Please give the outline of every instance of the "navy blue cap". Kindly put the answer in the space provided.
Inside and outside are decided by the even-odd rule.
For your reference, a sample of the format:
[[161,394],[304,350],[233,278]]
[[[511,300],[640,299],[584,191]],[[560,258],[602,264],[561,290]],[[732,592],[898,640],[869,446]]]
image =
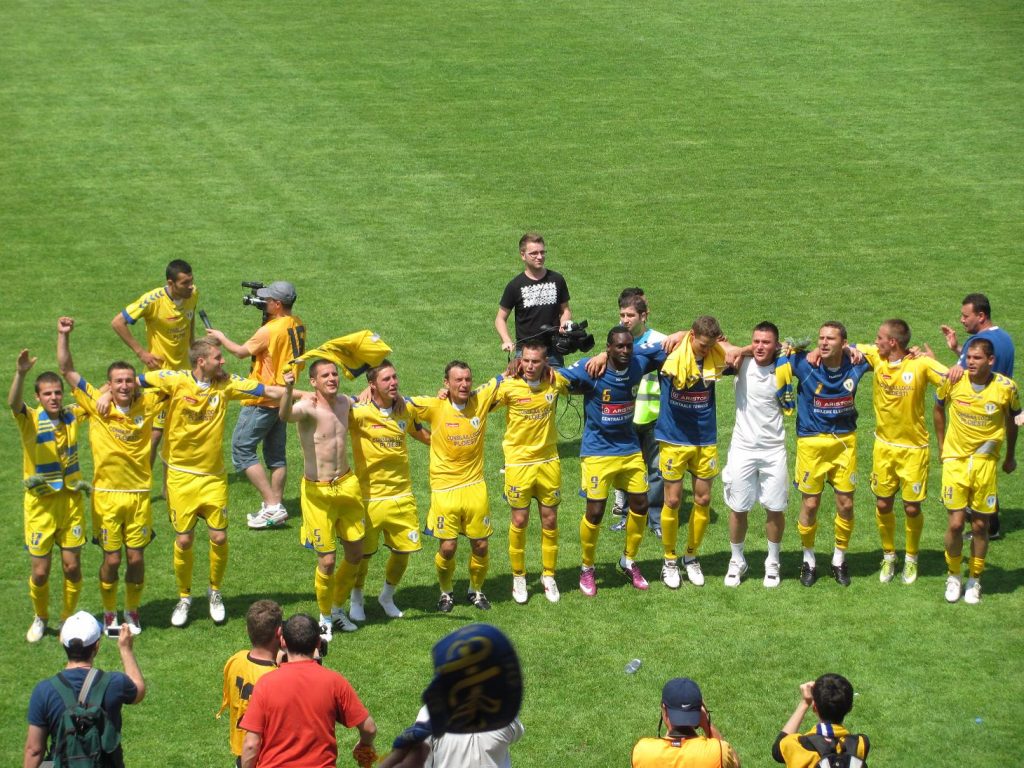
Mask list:
[[662,695],[662,704],[666,707],[670,724],[674,727],[695,727],[700,724],[703,701],[700,687],[690,678],[675,678],[670,680],[664,685]]

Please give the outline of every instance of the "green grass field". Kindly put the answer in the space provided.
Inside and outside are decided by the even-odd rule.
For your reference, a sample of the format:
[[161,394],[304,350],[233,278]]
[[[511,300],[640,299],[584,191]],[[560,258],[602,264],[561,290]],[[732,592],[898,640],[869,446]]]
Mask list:
[[[1024,8],[1014,2],[532,3],[34,3],[7,1],[0,26],[0,275],[6,311],[0,335],[4,388],[25,345],[53,368],[56,316],[73,314],[77,367],[95,379],[127,351],[108,326],[118,309],[160,281],[170,258],[190,260],[209,316],[236,341],[248,338],[260,317],[240,304],[242,280],[292,279],[312,342],[369,326],[392,344],[406,394],[434,392],[447,359],[467,359],[481,380],[505,366],[491,322],[502,287],[520,268],[515,243],[527,228],[546,234],[550,266],[568,276],[574,312],[602,334],[616,321],[615,296],[627,284],[645,287],[660,331],[687,326],[696,314],[714,313],[735,341],[766,317],[789,335],[810,336],[826,318],[845,321],[854,340],[871,341],[881,319],[899,315],[949,363],[938,325],[956,320],[962,295],[979,289],[991,296],[996,321],[1022,341],[1024,81]],[[752,578],[736,591],[721,586],[729,554],[720,483],[702,559],[708,586],[635,593],[613,570],[622,534],[601,533],[597,600],[578,593],[578,432],[571,412],[565,419],[559,606],[538,595],[539,531],[532,520],[528,556],[533,597],[525,608],[511,602],[500,474],[500,418],[488,436],[488,476],[494,518],[488,615],[461,604],[448,616],[437,615],[432,540],[412,564],[396,598],[408,616],[388,623],[372,599],[366,628],[334,641],[327,663],[350,678],[377,720],[383,747],[412,719],[430,672],[429,647],[452,627],[484,617],[511,634],[525,664],[524,738],[513,752],[516,766],[625,766],[634,740],[655,732],[661,684],[670,676],[698,679],[717,723],[748,766],[769,765],[771,743],[797,700],[797,685],[826,671],[843,672],[859,692],[849,726],[872,737],[872,765],[1011,765],[1020,761],[1024,483],[1019,474],[1000,479],[1006,539],[991,546],[981,606],[945,605],[939,473],[934,459],[918,584],[878,584],[880,550],[866,481],[858,495],[849,590],[826,579],[809,591],[798,584],[797,501],[791,499],[780,589],[762,589],[763,516],[752,512],[748,551]],[[186,631],[169,628],[174,595],[166,504],[157,499],[158,538],[150,548],[138,654],[150,694],[124,717],[130,765],[228,766],[227,722],[216,720],[223,660],[246,643],[243,615],[250,601],[269,595],[295,611],[313,611],[311,556],[297,546],[297,525],[257,534],[244,528],[244,514],[259,504],[250,485],[233,477],[227,626],[213,627],[201,600]],[[56,638],[28,647],[27,558],[21,546],[20,443],[10,420],[0,436],[0,498],[9,523],[0,534],[0,642],[0,764],[19,764],[30,688],[63,663]],[[861,477],[869,473],[872,419],[868,381],[861,391]],[[84,553],[83,608],[100,611],[95,547]],[[722,456],[732,430],[732,391],[719,387]],[[412,448],[420,511],[428,506],[425,451]],[[661,546],[648,537],[640,553],[645,573],[657,576]],[[818,552],[830,549],[833,502],[825,496]],[[286,503],[297,517],[297,472],[292,471]],[[378,557],[367,590],[375,596],[384,568]],[[114,643],[106,644],[99,663],[116,667]],[[456,591],[464,591],[466,547],[462,547]],[[206,554],[196,555],[197,589],[204,581]],[[622,673],[633,656],[645,662],[637,676]],[[344,763],[354,738],[342,733]]]

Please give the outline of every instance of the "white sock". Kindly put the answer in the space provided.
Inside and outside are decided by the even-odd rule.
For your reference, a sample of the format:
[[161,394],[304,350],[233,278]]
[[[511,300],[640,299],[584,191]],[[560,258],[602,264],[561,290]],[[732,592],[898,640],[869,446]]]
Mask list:
[[806,563],[812,568],[816,567],[816,559],[814,549],[803,549],[803,561]]
[[837,548],[834,551],[832,558],[832,565],[837,567],[843,565],[845,561],[845,551]]
[[630,559],[624,555],[620,557],[620,567],[625,568],[629,568],[633,566],[634,561]]
[[781,542],[774,542],[768,541],[767,545],[768,547],[768,559],[774,562],[779,562],[781,551]]
[[732,559],[735,561],[740,563],[745,562],[744,549],[744,543],[742,542],[737,544],[731,543],[730,545],[732,553]]

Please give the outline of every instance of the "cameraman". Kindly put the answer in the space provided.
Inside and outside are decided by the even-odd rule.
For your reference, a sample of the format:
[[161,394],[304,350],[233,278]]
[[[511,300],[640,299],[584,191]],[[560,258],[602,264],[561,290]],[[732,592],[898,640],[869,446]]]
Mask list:
[[[571,318],[568,287],[562,275],[545,267],[546,249],[543,237],[536,232],[528,232],[521,237],[519,244],[520,256],[525,265],[524,272],[508,283],[503,292],[495,320],[495,327],[502,342],[502,349],[507,352],[518,351],[524,341],[538,341],[549,349],[549,363],[554,366],[562,366],[563,356],[554,351],[552,335],[543,331],[543,326],[564,327]],[[514,310],[516,341],[509,336],[507,321]]]
[[[232,437],[232,460],[236,471],[243,472],[264,499],[258,512],[247,516],[249,527],[255,529],[271,527],[284,522],[289,516],[282,502],[286,478],[286,425],[278,419],[278,402],[265,398],[254,398],[244,401]],[[219,340],[224,349],[241,359],[252,356],[253,362],[250,377],[266,385],[284,385],[283,372],[288,363],[305,352],[306,330],[300,318],[291,314],[296,295],[294,284],[286,281],[275,281],[268,286],[257,289],[252,304],[262,307],[266,320],[250,339],[239,346],[218,329],[208,329],[207,334]],[[262,442],[269,478],[258,460],[255,448]]]

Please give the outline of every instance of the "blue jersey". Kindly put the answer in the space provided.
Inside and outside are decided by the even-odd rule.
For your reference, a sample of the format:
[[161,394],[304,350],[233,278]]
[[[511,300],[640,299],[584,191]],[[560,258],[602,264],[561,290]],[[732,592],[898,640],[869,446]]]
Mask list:
[[592,378],[584,368],[589,358],[583,358],[567,368],[561,368],[556,372],[567,380],[570,391],[584,395],[584,431],[579,456],[624,456],[639,452],[641,448],[633,423],[636,396],[639,383],[645,374],[658,368],[664,362],[665,354],[659,343],[634,348],[634,354],[626,371],[614,371],[609,364],[600,378]]
[[715,445],[717,441],[717,430],[715,381],[698,380],[691,388],[675,388],[674,377],[663,373],[659,377],[661,387],[659,416],[655,428],[655,438],[659,441],[678,445],[695,446]]
[[978,338],[985,339],[991,342],[994,352],[995,362],[991,370],[1012,379],[1013,375],[1015,347],[1011,338],[1006,331],[997,326],[993,326],[971,336],[963,345],[961,355],[957,363],[966,370],[966,352],[971,341]]
[[[870,365],[866,360],[854,366],[844,353],[840,367],[832,370],[821,364],[815,368],[806,361],[806,352],[797,352],[787,357],[794,377],[798,382],[797,405],[797,436],[811,436],[821,434],[843,434],[855,432],[857,423],[857,411],[855,405],[855,397],[858,383],[867,371],[871,370]],[[778,365],[784,365],[781,357]]]

